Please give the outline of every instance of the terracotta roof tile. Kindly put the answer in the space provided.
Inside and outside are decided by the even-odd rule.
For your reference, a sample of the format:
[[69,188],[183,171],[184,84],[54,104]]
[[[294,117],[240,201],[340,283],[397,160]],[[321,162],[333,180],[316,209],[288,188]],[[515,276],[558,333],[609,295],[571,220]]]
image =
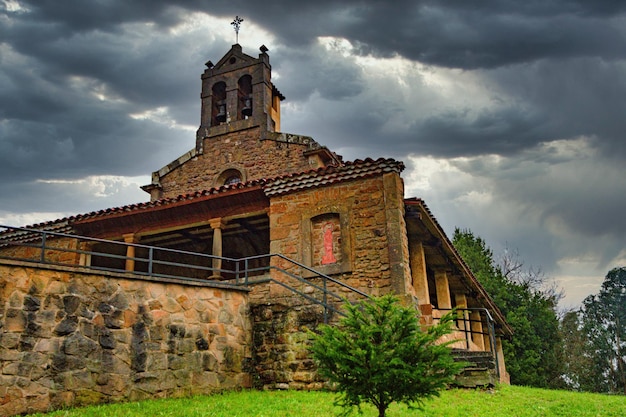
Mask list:
[[263,188],[267,196],[271,196],[289,193],[299,190],[337,183],[351,180],[359,178],[364,178],[391,172],[400,173],[404,168],[404,163],[395,160],[382,158],[375,160],[369,158],[364,160],[356,160],[352,162],[347,162],[338,166],[328,166],[317,169],[299,173],[289,174],[267,180],[266,184]]

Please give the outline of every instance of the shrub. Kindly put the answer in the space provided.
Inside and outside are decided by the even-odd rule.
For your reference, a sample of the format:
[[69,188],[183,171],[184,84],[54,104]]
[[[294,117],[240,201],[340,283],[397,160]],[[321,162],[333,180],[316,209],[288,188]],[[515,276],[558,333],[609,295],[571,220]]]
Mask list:
[[395,296],[383,296],[355,305],[345,304],[347,316],[341,320],[339,326],[322,325],[316,335],[311,349],[320,374],[332,383],[340,394],[336,403],[344,408],[344,414],[349,414],[355,407],[359,409],[362,402],[372,404],[377,408],[379,417],[384,417],[387,408],[394,402],[404,403],[411,407],[421,407],[425,399],[440,395],[439,391],[447,386],[464,365],[455,363],[448,345],[453,342],[437,344],[437,340],[450,332],[454,318],[453,313],[445,315],[438,324],[422,330],[417,312],[414,308],[401,306]]

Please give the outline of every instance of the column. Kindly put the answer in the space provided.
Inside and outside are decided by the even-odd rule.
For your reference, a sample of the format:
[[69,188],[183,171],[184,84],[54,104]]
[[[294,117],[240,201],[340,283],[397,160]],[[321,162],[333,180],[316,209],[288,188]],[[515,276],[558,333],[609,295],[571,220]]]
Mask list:
[[125,271],[134,271],[135,267],[135,246],[132,245],[132,243],[136,243],[135,237],[135,233],[123,234],[124,242],[128,244],[126,247],[126,252]]
[[223,253],[222,238],[222,230],[227,224],[220,218],[210,220],[209,224],[213,230],[213,240],[212,255],[216,257],[212,259],[212,274],[209,278],[216,279],[222,278],[221,277],[222,260],[221,257]]
[[463,310],[458,312],[458,316],[461,321],[460,326],[457,325],[458,328],[464,332],[468,349],[469,347],[469,335],[468,333],[470,329],[469,322],[469,312],[467,309],[468,305],[466,295],[461,293],[462,294],[455,294],[456,308]]
[[412,282],[419,305],[431,305],[427,277],[426,264],[423,245],[422,242],[409,240],[410,250],[410,263]]
[[[90,267],[91,265],[91,253],[81,253],[79,257],[79,265],[82,266]],[[82,242],[79,246],[80,250],[87,252],[91,252],[93,249],[93,243],[91,242]]]
[[451,296],[449,287],[449,283],[447,274],[445,270],[436,270],[435,273],[436,293],[437,295],[438,308],[444,310],[448,310],[452,308]]
[[478,311],[472,311],[470,315],[471,319],[472,340],[478,347],[481,351],[485,350],[484,338],[482,333],[483,329],[480,312]]
[[499,382],[503,383],[510,384],[510,378],[506,370],[506,368],[503,350],[502,341],[500,337],[496,337],[496,349],[498,357],[498,364],[500,376],[500,380]]

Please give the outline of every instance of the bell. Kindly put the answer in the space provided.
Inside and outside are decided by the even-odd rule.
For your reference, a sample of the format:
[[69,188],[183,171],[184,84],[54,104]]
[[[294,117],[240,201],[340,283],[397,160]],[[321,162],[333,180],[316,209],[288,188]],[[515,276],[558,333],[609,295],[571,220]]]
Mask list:
[[226,105],[224,104],[219,104],[218,108],[218,112],[216,116],[216,120],[218,123],[222,123],[225,122],[227,117],[226,112]]
[[242,109],[242,115],[246,117],[248,117],[252,115],[252,103],[250,97],[246,97],[244,100],[244,105]]

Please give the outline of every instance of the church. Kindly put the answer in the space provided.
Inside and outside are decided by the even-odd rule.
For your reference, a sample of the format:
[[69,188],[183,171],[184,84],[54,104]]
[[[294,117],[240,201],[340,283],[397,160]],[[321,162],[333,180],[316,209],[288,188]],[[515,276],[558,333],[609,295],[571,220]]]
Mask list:
[[[403,162],[384,158],[347,161],[312,137],[281,132],[281,102],[286,99],[272,82],[268,49],[262,45],[257,57],[246,54],[236,43],[217,63],[208,62],[201,78],[201,117],[193,149],[152,173],[151,183],[142,187],[150,201],[68,217],[23,228],[0,226],[0,352],[3,372],[0,376],[0,410],[22,412],[69,405],[204,393],[222,389],[253,387],[268,389],[314,389],[323,387],[307,349],[308,329],[338,320],[344,300],[355,301],[391,293],[419,310],[421,323],[427,327],[451,309],[458,308],[454,353],[473,364],[459,378],[459,385],[490,385],[508,380],[500,341],[512,333],[504,317],[468,268],[423,200],[404,196]],[[18,381],[29,388],[15,388]]]

